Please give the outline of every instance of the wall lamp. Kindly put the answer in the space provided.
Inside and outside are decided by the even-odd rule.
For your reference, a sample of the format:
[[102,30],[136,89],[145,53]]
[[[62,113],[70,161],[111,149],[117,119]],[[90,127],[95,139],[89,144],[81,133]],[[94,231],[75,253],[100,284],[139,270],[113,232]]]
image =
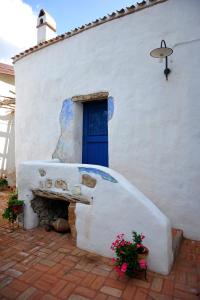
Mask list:
[[170,56],[173,52],[173,50],[172,49],[167,47],[166,44],[165,40],[162,40],[161,43],[160,48],[153,49],[150,53],[151,56],[155,58],[161,58],[159,59],[165,58],[165,68],[164,73],[166,77],[166,80],[168,80],[168,76],[171,71],[168,67],[168,56]]

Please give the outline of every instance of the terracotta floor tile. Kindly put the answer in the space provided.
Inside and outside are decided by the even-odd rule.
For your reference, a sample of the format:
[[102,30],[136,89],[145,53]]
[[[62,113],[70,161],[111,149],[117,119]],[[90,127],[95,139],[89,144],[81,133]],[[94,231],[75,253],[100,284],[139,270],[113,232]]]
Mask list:
[[102,293],[98,293],[95,297],[94,300],[104,300],[108,299],[108,296]]
[[151,290],[158,292],[161,292],[163,284],[163,279],[159,278],[153,278],[153,280],[151,286]]
[[30,287],[23,292],[23,293],[18,296],[17,300],[29,300],[31,296],[32,296],[37,293],[37,289],[33,287]]
[[174,297],[167,295],[151,291],[149,294],[150,298],[151,296],[153,300],[175,300]]
[[64,300],[64,299],[68,299],[68,298],[72,293],[74,290],[76,286],[74,283],[68,283],[65,287],[58,295],[58,297]]
[[74,290],[74,293],[88,298],[90,299],[94,299],[95,295],[96,295],[96,291],[90,289],[85,287],[79,286]]
[[[52,300],[56,299],[83,300],[91,299],[98,300],[113,300],[117,299],[128,300],[199,300],[200,290],[200,242],[197,242],[184,239],[181,246],[180,252],[176,260],[171,272],[168,276],[159,275],[154,272],[147,271],[147,282],[142,278],[129,279],[125,277],[121,279],[114,270],[110,259],[93,254],[80,249],[74,246],[68,235],[64,235],[53,232],[46,232],[43,228],[39,228],[28,230],[19,229],[12,232],[8,227],[7,223],[0,216],[0,238],[1,242],[0,249],[0,299],[35,300]],[[0,211],[7,200],[4,196],[4,200],[0,202]]]
[[163,287],[162,292],[167,295],[172,296],[174,292],[174,281],[166,279],[165,278]]
[[132,300],[136,292],[136,287],[133,285],[130,284],[126,285],[126,287],[122,295],[122,299],[127,300]]
[[49,291],[51,289],[52,285],[52,284],[48,282],[41,279],[38,280],[33,283],[33,284],[35,287],[43,291]]
[[[2,297],[2,294],[5,298],[10,299],[16,299],[20,292],[13,289],[11,289],[7,286],[5,287],[4,288],[0,290],[0,294]],[[1,296],[0,298],[1,300]]]
[[[133,299],[136,300],[146,300],[148,295],[147,291],[141,288],[138,288],[136,291],[136,293]],[[156,298],[155,300],[157,300]]]
[[122,290],[124,290],[126,286],[127,285],[123,282],[118,281],[120,280],[116,280],[109,278],[108,277],[105,281],[105,285],[109,285],[108,286]]
[[53,296],[49,294],[44,295],[42,298],[39,299],[44,300],[57,300],[58,298]]
[[196,296],[199,292],[200,294],[200,286],[199,284],[199,288],[197,288],[187,285],[177,283],[176,285],[175,283],[175,289],[188,293],[192,294],[196,294]]
[[91,287],[92,283],[94,282],[97,277],[96,275],[89,273],[85,276],[85,277],[81,283],[81,285],[87,287]]
[[105,281],[105,278],[101,276],[97,276],[93,283],[92,283],[90,287],[93,289],[98,290],[100,290]]
[[105,294],[119,298],[121,297],[122,293],[123,292],[119,289],[115,288],[113,288],[109,286],[104,285],[101,289],[100,291],[103,293],[105,293]]
[[60,279],[54,284],[53,284],[50,290],[50,293],[54,295],[56,295],[60,293],[68,283],[68,282],[64,280],[60,280]]
[[188,293],[184,291],[184,292],[177,289],[175,289],[174,296],[180,299],[185,300],[199,300],[199,296],[192,293]]
[[77,294],[73,294],[68,298],[65,299],[72,300],[90,300],[90,299],[83,296],[81,296]]
[[13,278],[11,277],[7,277],[9,276],[5,277],[0,281],[0,290],[11,283],[13,280]]
[[14,279],[10,285],[8,285],[9,289],[13,289],[17,291],[22,292],[26,290],[29,286],[28,284],[21,281],[17,279],[15,279],[15,281]]

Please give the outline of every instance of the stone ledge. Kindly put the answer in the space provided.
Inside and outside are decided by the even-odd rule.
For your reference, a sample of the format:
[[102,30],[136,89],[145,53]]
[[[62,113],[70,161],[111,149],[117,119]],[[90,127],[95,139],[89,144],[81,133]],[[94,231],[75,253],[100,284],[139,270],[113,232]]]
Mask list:
[[91,204],[90,200],[88,198],[84,197],[81,195],[75,195],[68,192],[64,192],[62,193],[54,191],[39,189],[32,189],[32,191],[35,196],[39,196],[45,198],[56,200],[62,200],[67,201],[72,203],[76,203]]

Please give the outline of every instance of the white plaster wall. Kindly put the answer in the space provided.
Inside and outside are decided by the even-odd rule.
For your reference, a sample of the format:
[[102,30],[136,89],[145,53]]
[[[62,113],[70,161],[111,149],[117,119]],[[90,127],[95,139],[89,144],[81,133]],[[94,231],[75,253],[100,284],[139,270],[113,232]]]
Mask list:
[[[113,118],[109,123],[109,166],[120,172],[135,185],[157,205],[170,219],[174,227],[182,228],[186,237],[194,239],[200,239],[200,221],[199,217],[200,205],[200,188],[198,183],[200,175],[200,162],[198,157],[200,150],[200,128],[199,124],[200,98],[199,80],[200,74],[200,20],[199,16],[200,6],[200,0],[170,0],[163,3],[97,27],[45,48],[22,59],[15,64],[17,97],[16,144],[16,154],[17,164],[22,160],[43,159],[49,159],[54,151],[60,134],[59,115],[64,100],[75,95],[107,90],[114,99],[115,109]],[[163,74],[164,64],[160,64],[148,54],[154,48],[159,47],[161,39],[165,39],[168,46],[173,48],[174,53],[169,59],[169,66],[172,71],[167,82]],[[80,162],[80,155],[74,154],[74,157],[70,157],[69,162]]]
[[[131,235],[133,230],[144,233],[146,237],[145,244],[150,250],[148,261],[149,268],[154,271],[164,274],[168,274],[170,270],[173,261],[171,228],[169,220],[163,214],[154,204],[123,177],[116,172],[105,167],[90,165],[70,164],[40,161],[31,161],[20,164],[18,176],[18,185],[19,199],[25,200],[25,228],[30,229],[38,225],[37,215],[33,212],[30,202],[33,198],[32,189],[41,188],[41,183],[43,187],[47,179],[52,179],[52,186],[44,189],[60,193],[65,193],[62,189],[55,188],[55,181],[58,179],[64,180],[67,184],[69,191],[73,194],[73,189],[76,185],[80,187],[81,195],[87,198],[92,203],[89,205],[79,203],[76,205],[76,216],[77,246],[88,251],[111,257],[114,255],[110,248],[118,233],[125,233],[128,239],[132,239]],[[81,184],[81,174],[87,174],[96,180],[96,186],[91,188]],[[41,176],[39,170],[41,169],[45,171],[45,176]],[[79,170],[80,167],[85,170]]]
[[[14,111],[4,108],[0,107],[0,176],[6,175],[8,180],[9,185],[15,185],[15,116]],[[9,75],[0,74],[0,98],[3,99],[2,96],[13,97],[13,94],[10,93],[10,89],[12,92],[14,89],[14,77]]]

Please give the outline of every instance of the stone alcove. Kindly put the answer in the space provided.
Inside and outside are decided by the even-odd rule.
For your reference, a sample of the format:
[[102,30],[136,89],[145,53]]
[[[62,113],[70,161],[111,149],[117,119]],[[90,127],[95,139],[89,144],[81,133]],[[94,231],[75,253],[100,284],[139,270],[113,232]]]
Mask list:
[[[32,190],[34,197],[31,201],[31,206],[33,210],[38,216],[39,225],[51,225],[51,221],[55,220],[59,218],[63,218],[67,220],[70,228],[71,237],[75,244],[77,239],[76,222],[76,203],[90,204],[88,199],[80,195],[73,195],[67,191],[55,191],[48,189],[47,190],[41,189]],[[91,182],[87,177],[83,181],[90,184],[95,185],[97,183]],[[51,179],[47,179],[45,184],[49,184],[50,180]],[[65,181],[62,181],[62,184],[65,184]],[[54,183],[57,184],[58,180]]]
[[75,207],[76,209],[76,203],[70,202],[71,201],[66,201],[66,199],[61,199],[63,198],[58,195],[57,197],[53,192],[51,199],[51,193],[47,192],[40,191],[38,190],[33,200],[31,200],[31,206],[33,210],[38,216],[39,221],[39,225],[51,225],[51,223],[59,218],[62,218],[67,220],[70,228],[71,237],[75,244],[76,244],[76,238],[77,236],[75,224],[76,220]]
[[62,200],[46,199],[48,198],[40,197],[36,196],[32,201],[31,199],[31,205],[33,209],[34,212],[37,213],[39,221],[39,225],[50,225],[59,218],[63,219],[68,220],[68,212],[69,202]]

